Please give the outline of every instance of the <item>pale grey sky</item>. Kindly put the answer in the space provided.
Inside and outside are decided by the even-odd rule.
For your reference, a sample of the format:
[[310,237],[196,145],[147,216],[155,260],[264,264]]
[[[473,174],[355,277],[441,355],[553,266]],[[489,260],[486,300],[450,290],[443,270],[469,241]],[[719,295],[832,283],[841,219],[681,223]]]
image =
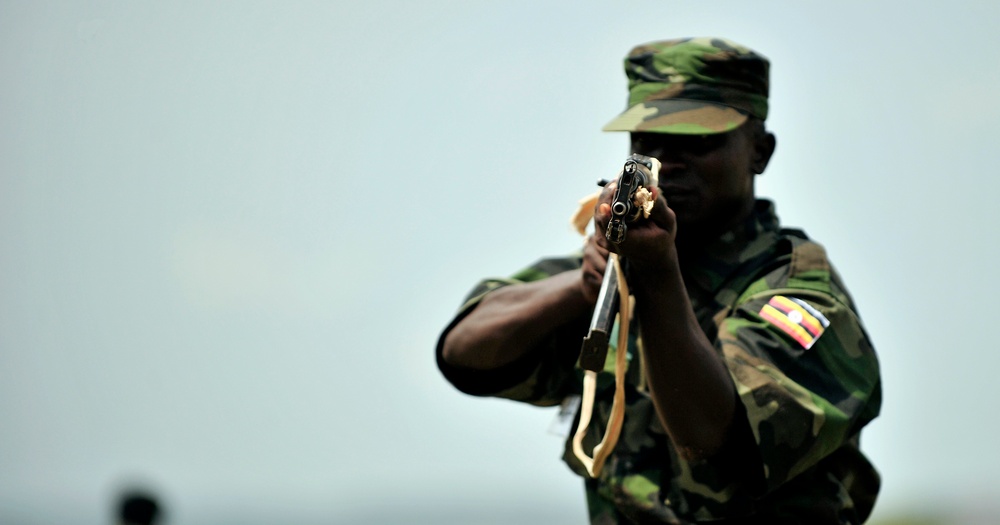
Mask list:
[[115,490],[135,481],[161,493],[173,524],[264,523],[583,523],[582,484],[560,463],[561,440],[546,433],[553,411],[464,397],[439,378],[431,354],[438,333],[479,277],[510,274],[541,256],[568,253],[582,242],[567,225],[577,199],[620,167],[627,138],[598,130],[626,104],[621,59],[633,44],[670,37],[717,35],[751,46],[772,59],[771,129],[778,135],[777,153],[757,188],[775,201],[785,225],[802,227],[826,246],[858,302],[882,360],[885,394],[883,413],[865,432],[862,443],[885,478],[876,518],[1000,499],[995,377],[1000,358],[985,327],[998,287],[995,123],[1000,121],[1000,49],[996,35],[1000,5],[994,2],[704,2],[442,1],[292,2],[0,1],[0,522],[106,524]]

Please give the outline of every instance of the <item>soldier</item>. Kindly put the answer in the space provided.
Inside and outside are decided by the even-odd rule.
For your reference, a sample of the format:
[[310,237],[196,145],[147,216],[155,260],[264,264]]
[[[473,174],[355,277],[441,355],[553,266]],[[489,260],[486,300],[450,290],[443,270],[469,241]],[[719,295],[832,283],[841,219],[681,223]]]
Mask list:
[[[437,343],[437,363],[444,376],[459,390],[476,396],[496,396],[547,407],[581,392],[581,375],[577,362],[611,251],[626,260],[628,281],[635,298],[635,324],[627,346],[626,405],[621,436],[600,473],[593,478],[567,441],[566,463],[584,478],[592,524],[700,523],[857,524],[867,520],[879,489],[879,475],[859,449],[860,430],[878,414],[882,398],[877,359],[850,295],[820,246],[798,230],[781,228],[772,202],[755,198],[754,179],[765,170],[777,142],[764,125],[768,110],[768,60],[740,44],[717,38],[691,38],[650,43],[634,48],[624,61],[629,84],[629,106],[603,130],[631,132],[631,152],[657,158],[662,164],[650,217],[629,225],[624,242],[613,244],[601,232],[589,237],[581,254],[566,258],[544,259],[507,279],[486,279],[474,288]],[[593,421],[584,441],[592,448],[609,418],[615,386],[611,368],[618,348],[610,348],[605,371],[598,374]],[[606,231],[614,183],[606,186],[594,211],[595,232]]]

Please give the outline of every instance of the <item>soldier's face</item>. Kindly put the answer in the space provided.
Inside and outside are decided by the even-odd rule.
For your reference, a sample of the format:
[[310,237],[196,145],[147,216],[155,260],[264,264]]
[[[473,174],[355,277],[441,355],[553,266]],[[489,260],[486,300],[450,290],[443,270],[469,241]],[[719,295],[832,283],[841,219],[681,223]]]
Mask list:
[[717,234],[734,226],[748,215],[753,208],[755,171],[763,171],[756,161],[759,146],[754,143],[756,135],[745,126],[727,133],[710,135],[678,135],[655,133],[631,133],[632,152],[657,158],[662,164],[659,176],[659,186],[666,198],[668,205],[676,214],[678,223],[678,235],[706,235]]

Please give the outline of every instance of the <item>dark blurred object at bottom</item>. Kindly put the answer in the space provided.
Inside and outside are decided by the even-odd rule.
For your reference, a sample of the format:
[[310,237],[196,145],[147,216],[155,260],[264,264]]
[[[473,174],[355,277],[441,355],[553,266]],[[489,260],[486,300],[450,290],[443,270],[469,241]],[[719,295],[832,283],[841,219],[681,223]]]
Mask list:
[[120,525],[151,525],[155,523],[160,513],[160,509],[154,497],[146,493],[136,492],[130,492],[122,495],[118,516]]

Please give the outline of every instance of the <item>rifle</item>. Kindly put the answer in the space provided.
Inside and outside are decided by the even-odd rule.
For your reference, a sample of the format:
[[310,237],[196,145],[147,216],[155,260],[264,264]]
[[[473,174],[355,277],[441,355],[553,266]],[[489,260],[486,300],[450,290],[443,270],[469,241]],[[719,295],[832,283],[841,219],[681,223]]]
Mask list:
[[[631,316],[632,302],[623,270],[623,261],[613,252],[609,258],[588,334],[583,341],[579,362],[585,371],[580,419],[572,444],[574,453],[593,478],[598,476],[607,457],[616,444],[621,431],[624,412],[624,374],[626,366],[628,331]],[[646,186],[656,186],[660,164],[657,159],[633,154],[626,161],[620,174],[611,207],[612,217],[605,232],[606,239],[618,245],[625,241],[628,224],[648,215],[654,203]],[[593,459],[583,451],[582,440],[586,433],[592,415],[597,373],[604,369],[612,331],[616,317],[620,320],[616,355],[615,374],[616,387],[608,426],[600,443],[593,448]],[[600,181],[599,185],[604,186],[608,181]],[[626,297],[624,308],[621,300]]]
[[[606,239],[616,244],[624,242],[627,232],[627,224],[639,219],[643,214],[648,215],[653,203],[649,198],[650,194],[645,188],[655,182],[661,164],[654,158],[633,154],[625,162],[614,196],[611,206],[612,217],[605,231]],[[617,257],[609,257],[601,287],[588,334],[584,339],[580,359],[580,364],[582,368],[596,372],[603,370],[607,353],[611,329],[619,309],[618,276],[619,261]],[[597,183],[603,187],[609,182],[603,179]]]
[[[637,220],[643,213],[647,216],[652,207],[651,195],[646,188],[652,181],[655,186],[655,179],[657,175],[654,170],[658,172],[660,164],[655,158],[632,154],[626,161],[622,170],[611,206],[612,217],[605,233],[607,240],[617,244],[622,243],[625,239],[627,231],[627,223]],[[646,170],[640,169],[642,165]]]

